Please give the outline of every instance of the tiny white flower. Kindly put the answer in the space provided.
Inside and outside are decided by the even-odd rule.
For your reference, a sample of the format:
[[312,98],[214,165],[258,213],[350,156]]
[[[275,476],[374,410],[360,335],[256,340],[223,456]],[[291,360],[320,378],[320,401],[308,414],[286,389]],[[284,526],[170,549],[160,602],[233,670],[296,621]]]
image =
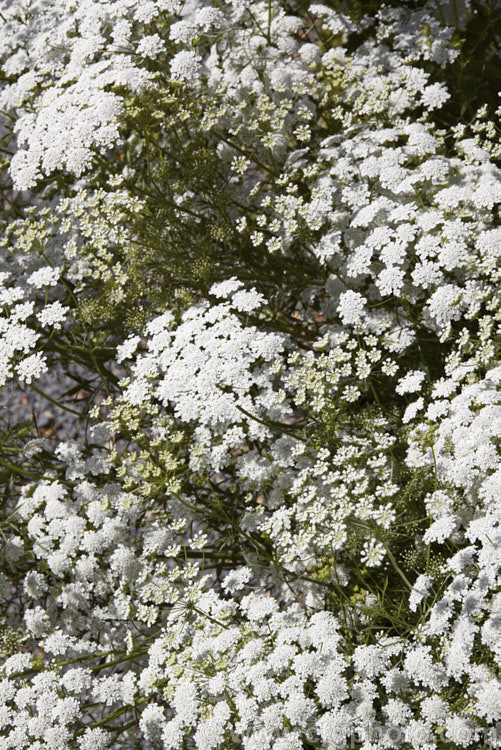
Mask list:
[[54,286],[60,277],[62,269],[58,266],[53,268],[46,266],[34,272],[27,278],[29,284],[37,288],[42,288],[48,286]]
[[43,326],[51,326],[56,330],[61,328],[62,324],[66,319],[69,312],[69,308],[63,305],[58,301],[49,304],[37,314],[37,318]]
[[360,293],[349,290],[340,295],[339,303],[337,308],[343,323],[347,325],[354,324],[356,325],[361,323],[364,318],[366,300],[364,298]]
[[429,529],[424,533],[423,540],[425,544],[437,541],[442,543],[454,533],[458,526],[458,521],[456,516],[452,515],[448,515],[440,518],[433,522]]
[[192,83],[196,81],[199,76],[201,57],[190,50],[183,50],[176,54],[173,58],[170,64],[170,70],[172,78],[176,80],[185,81],[188,83]]
[[424,372],[415,370],[408,373],[400,379],[395,389],[398,394],[402,395],[406,393],[412,393],[420,390],[422,383],[426,376]]
[[428,595],[431,583],[431,579],[425,574],[421,574],[416,580],[411,592],[409,600],[409,607],[411,611],[415,612],[422,599]]
[[368,542],[365,542],[362,549],[361,560],[367,567],[376,567],[381,563],[385,556],[386,552],[383,544],[373,539]]
[[405,424],[413,420],[416,416],[419,411],[423,409],[424,405],[424,399],[421,397],[414,402],[408,405],[406,409],[402,418],[402,422]]
[[154,59],[163,52],[165,51],[165,42],[160,39],[159,35],[155,33],[155,34],[143,37],[137,45],[136,51],[139,56],[148,57]]

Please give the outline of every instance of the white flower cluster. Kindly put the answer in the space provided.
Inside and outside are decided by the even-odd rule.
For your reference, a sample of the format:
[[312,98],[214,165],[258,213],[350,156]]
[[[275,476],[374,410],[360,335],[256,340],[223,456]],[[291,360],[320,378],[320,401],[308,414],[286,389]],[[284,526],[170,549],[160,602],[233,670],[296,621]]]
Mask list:
[[[0,385],[58,402],[36,382],[62,366],[74,382],[60,405],[76,418],[69,427],[40,425],[36,406],[31,423],[0,423],[0,747],[4,750],[310,750],[447,750],[500,747],[501,430],[499,269],[501,182],[498,120],[483,80],[478,95],[461,98],[461,82],[477,75],[465,40],[480,8],[488,37],[500,17],[490,2],[388,4],[366,13],[366,1],[340,12],[338,4],[193,0],[0,0],[0,189]],[[487,43],[481,69],[488,78],[497,55]],[[489,104],[469,112],[484,95]]]
[[[71,320],[70,307],[54,297],[58,295],[66,301],[65,296],[58,285],[62,269],[56,265],[39,265],[40,259],[31,257],[27,260],[19,257],[0,263],[0,297],[3,313],[0,319],[0,387],[13,378],[30,383],[47,371],[47,358],[37,346],[45,330],[56,332],[61,329],[63,324]],[[24,242],[20,241],[18,247],[22,247]]]
[[[242,326],[235,312],[253,312],[263,304],[264,298],[254,291],[239,290],[233,295],[231,301],[212,306],[207,303],[190,309],[184,315],[180,325],[172,329],[173,317],[168,313],[150,321],[146,331],[149,335],[146,353],[137,356],[130,370],[132,377],[127,379],[123,392],[123,402],[137,406],[160,402],[166,410],[171,406],[175,418],[194,425],[192,452],[194,465],[203,464],[217,470],[227,454],[247,437],[252,440],[262,440],[272,435],[262,422],[263,418],[272,418],[278,414],[268,374],[269,364],[279,359],[284,346],[283,337],[275,333],[260,332],[255,326]],[[225,296],[232,282],[213,286],[212,293],[218,297]],[[256,418],[249,421],[249,414]],[[248,427],[244,433],[244,421]]]

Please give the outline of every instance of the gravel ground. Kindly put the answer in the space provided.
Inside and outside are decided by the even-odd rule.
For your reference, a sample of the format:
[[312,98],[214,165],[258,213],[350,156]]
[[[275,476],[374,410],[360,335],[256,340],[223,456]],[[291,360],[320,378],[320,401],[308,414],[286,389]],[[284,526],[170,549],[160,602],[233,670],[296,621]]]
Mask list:
[[13,426],[25,423],[33,424],[34,420],[41,435],[49,437],[56,437],[63,440],[75,437],[79,430],[79,417],[55,404],[49,400],[66,403],[73,411],[83,411],[87,401],[85,392],[81,391],[70,398],[64,395],[76,386],[75,380],[65,372],[61,366],[55,366],[48,372],[33,384],[38,390],[46,393],[50,398],[46,398],[28,385],[20,382],[10,382],[0,389],[0,418],[3,425],[7,424]]

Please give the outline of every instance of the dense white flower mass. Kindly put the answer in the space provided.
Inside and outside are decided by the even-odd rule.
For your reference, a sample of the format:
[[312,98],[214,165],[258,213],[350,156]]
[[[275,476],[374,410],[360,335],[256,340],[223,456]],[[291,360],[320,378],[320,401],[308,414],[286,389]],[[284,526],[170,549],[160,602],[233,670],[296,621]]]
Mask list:
[[498,102],[501,10],[488,0],[303,3],[280,0],[0,0],[0,398],[6,412],[0,414],[0,748],[7,750],[248,750],[495,750],[501,743],[501,498],[500,301],[501,109]]

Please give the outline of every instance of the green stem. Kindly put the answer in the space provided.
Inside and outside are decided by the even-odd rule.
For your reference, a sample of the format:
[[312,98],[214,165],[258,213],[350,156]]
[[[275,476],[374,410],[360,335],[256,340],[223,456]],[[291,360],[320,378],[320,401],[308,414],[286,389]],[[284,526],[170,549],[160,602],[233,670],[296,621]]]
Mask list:
[[57,407],[63,410],[75,415],[79,417],[84,417],[83,413],[75,410],[59,402],[37,387],[31,383],[27,386],[45,399]]

